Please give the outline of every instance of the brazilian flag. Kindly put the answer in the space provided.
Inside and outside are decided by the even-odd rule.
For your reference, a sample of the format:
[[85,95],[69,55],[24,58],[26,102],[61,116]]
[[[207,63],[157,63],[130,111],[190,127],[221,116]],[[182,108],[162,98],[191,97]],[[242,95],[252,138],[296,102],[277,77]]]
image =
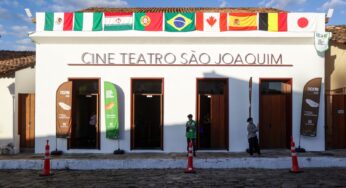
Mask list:
[[189,12],[182,12],[180,13],[165,13],[165,31],[172,32],[183,32],[194,31],[195,29],[195,13]]

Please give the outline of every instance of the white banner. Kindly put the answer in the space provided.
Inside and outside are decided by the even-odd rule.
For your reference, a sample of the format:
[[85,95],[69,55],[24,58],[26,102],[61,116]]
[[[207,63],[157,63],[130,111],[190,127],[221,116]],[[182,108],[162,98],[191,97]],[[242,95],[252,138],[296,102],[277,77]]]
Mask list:
[[332,34],[331,32],[315,32],[315,47],[318,52],[323,52],[327,50],[328,50],[329,46],[329,39],[331,38]]

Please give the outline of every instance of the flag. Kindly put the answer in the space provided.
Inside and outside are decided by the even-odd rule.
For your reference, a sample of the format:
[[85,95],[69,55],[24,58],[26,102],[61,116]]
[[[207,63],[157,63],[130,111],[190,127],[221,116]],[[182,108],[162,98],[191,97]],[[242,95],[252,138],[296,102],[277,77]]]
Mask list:
[[230,13],[229,16],[229,30],[257,30],[257,13]]
[[74,23],[74,31],[102,31],[102,18],[103,16],[101,12],[75,12]]
[[73,12],[58,12],[54,13],[50,12],[46,12],[45,15],[44,30],[47,31],[70,31],[72,30],[73,22]]
[[181,32],[194,31],[195,29],[195,13],[186,12],[182,12],[180,13],[165,13],[165,31],[174,32]]
[[132,30],[133,24],[133,13],[131,12],[105,12],[104,15],[104,30],[107,31],[111,31],[128,30]]
[[105,116],[106,134],[106,138],[111,139],[118,139],[119,137],[119,112],[118,114],[119,108],[118,97],[117,90],[115,84],[111,83],[112,82],[105,81],[104,84],[104,92],[105,112]]
[[159,12],[160,13],[135,13],[135,21],[134,28],[135,30],[146,31],[162,31],[163,19],[163,13]]
[[282,32],[287,31],[287,13],[259,13],[259,30],[269,31],[274,32]]
[[201,12],[197,12],[196,15],[196,30],[200,31],[215,32],[222,31],[226,31],[227,29],[227,13],[213,13]]
[[295,32],[315,32],[317,29],[317,25],[318,15],[314,13],[288,13],[288,31]]

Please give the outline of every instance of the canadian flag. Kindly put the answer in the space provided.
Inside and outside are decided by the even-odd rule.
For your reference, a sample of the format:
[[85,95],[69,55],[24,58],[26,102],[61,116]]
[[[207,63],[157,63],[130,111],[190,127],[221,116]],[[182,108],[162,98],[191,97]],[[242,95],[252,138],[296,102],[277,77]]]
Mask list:
[[227,29],[227,13],[211,13],[201,12],[197,12],[196,15],[196,30],[200,31],[213,32],[226,31]]
[[317,30],[318,22],[318,15],[315,13],[289,13],[288,16],[287,20],[288,24],[288,31],[291,32],[314,32]]

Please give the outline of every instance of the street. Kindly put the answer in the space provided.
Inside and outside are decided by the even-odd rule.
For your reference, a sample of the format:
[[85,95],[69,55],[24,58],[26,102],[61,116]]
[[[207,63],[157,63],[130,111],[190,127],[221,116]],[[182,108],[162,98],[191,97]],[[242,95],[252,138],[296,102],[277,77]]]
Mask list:
[[314,169],[304,169],[304,173],[296,174],[290,173],[286,170],[242,169],[214,170],[216,169],[197,169],[197,174],[184,174],[184,169],[127,170],[106,170],[84,171],[76,171],[68,170],[54,171],[54,175],[50,177],[39,177],[40,171],[26,170],[0,170],[0,187],[92,187],[291,187],[346,187],[346,168],[316,168]]

